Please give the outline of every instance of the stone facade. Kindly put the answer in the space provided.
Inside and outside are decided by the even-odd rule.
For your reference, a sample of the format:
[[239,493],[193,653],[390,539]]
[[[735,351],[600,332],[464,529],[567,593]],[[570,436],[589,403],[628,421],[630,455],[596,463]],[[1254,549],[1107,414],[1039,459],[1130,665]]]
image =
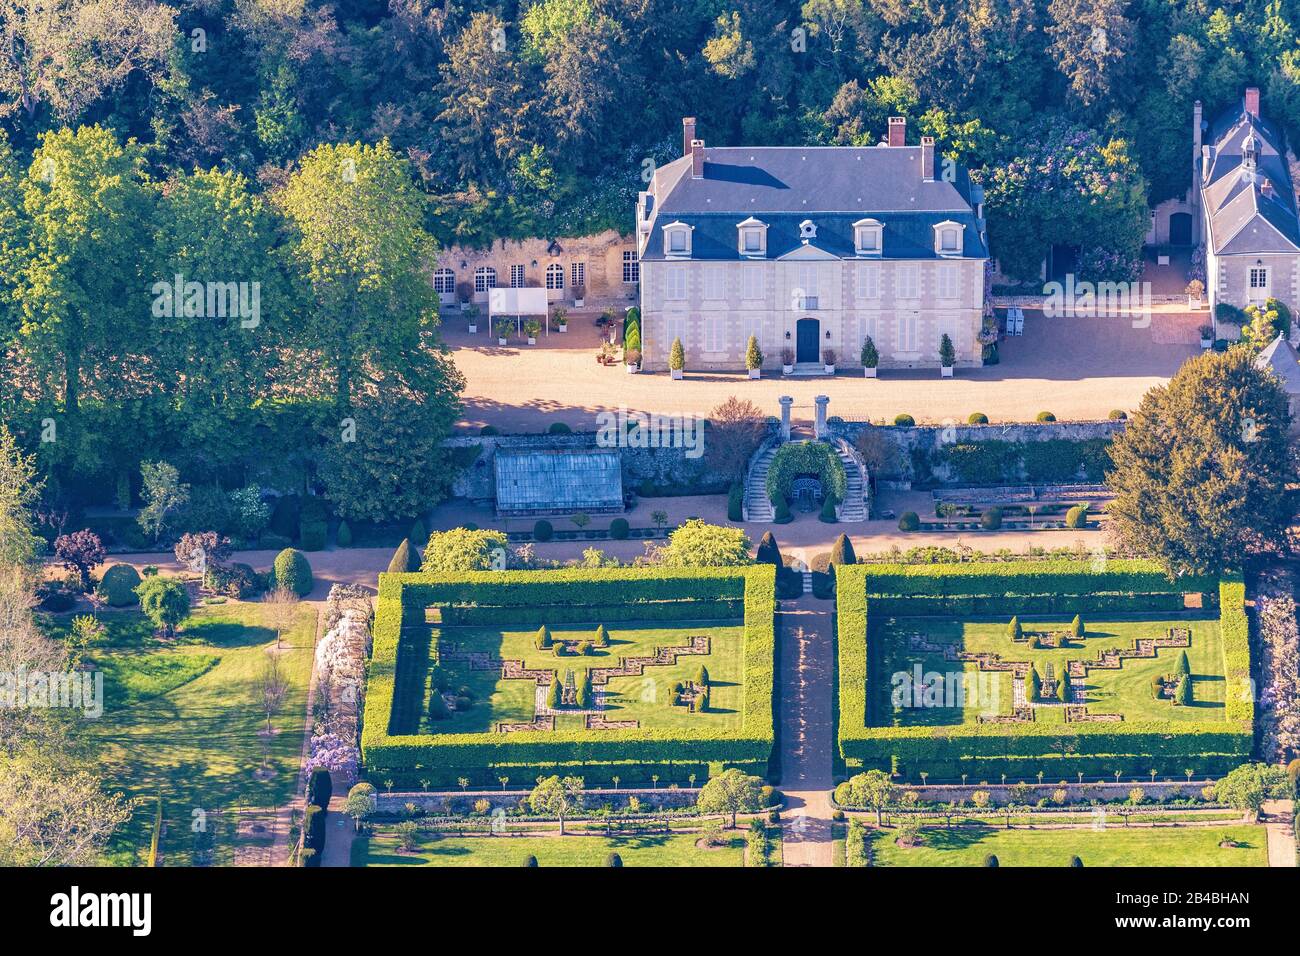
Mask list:
[[623,308],[635,303],[639,271],[632,236],[624,237],[613,229],[592,236],[496,240],[488,247],[449,246],[439,251],[434,275],[444,309],[449,310],[457,303],[459,290],[467,286],[474,289],[472,299],[483,308],[488,300],[487,287],[520,287],[547,288],[549,302],[573,307],[575,286],[580,278],[586,289],[586,306]]
[[[688,370],[721,370],[743,368],[748,337],[755,334],[764,355],[764,368],[781,369],[783,348],[790,348],[798,361],[822,361],[832,352],[838,367],[861,368],[860,353],[863,340],[870,335],[879,354],[881,368],[930,368],[938,366],[941,336],[948,333],[955,347],[957,366],[982,366],[979,336],[984,310],[984,261],[789,261],[727,264],[669,261],[642,262],[643,360],[647,370],[664,370],[673,338],[682,338]],[[799,333],[808,324],[815,325],[816,357],[798,355]],[[667,275],[672,269],[685,272],[685,298],[669,299],[669,282],[682,289],[681,281]]]

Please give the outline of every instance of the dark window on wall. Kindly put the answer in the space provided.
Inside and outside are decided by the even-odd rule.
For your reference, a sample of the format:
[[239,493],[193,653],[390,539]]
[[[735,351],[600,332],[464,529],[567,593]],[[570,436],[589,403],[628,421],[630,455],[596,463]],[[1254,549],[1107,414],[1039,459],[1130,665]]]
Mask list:
[[442,294],[451,294],[455,292],[455,275],[454,271],[448,268],[440,268],[435,271],[434,278],[435,292]]
[[521,264],[515,264],[510,266],[510,284],[511,288],[522,288],[525,284],[525,266]]
[[626,284],[634,284],[639,282],[639,263],[635,251],[624,251],[622,254],[622,281]]
[[562,266],[557,263],[553,263],[547,266],[546,273],[546,288],[549,290],[563,290],[564,286],[564,271]]
[[571,287],[585,286],[585,263],[579,262],[574,262],[571,266]]
[[494,268],[490,267],[480,267],[475,272],[475,291],[481,293],[496,287],[496,272]]

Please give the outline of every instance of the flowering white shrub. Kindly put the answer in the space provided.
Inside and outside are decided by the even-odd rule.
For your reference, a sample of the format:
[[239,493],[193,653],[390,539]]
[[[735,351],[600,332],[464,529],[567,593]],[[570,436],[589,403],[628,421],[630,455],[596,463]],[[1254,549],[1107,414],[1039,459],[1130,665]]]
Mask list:
[[1261,658],[1260,718],[1263,731],[1263,752],[1273,761],[1287,761],[1300,754],[1300,628],[1297,624],[1296,603],[1291,595],[1291,579],[1287,574],[1271,574],[1262,579],[1257,602]]

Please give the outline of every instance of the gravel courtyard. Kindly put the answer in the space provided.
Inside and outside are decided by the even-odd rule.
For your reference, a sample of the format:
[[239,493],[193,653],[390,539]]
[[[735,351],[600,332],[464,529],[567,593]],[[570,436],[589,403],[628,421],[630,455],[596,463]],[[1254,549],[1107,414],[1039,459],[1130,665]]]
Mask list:
[[666,373],[627,375],[621,366],[602,366],[594,359],[599,338],[594,322],[598,312],[572,313],[567,334],[552,333],[530,347],[513,338],[502,348],[481,329],[471,337],[458,313],[444,315],[444,336],[466,381],[463,429],[475,430],[488,423],[509,432],[539,432],[558,420],[576,429],[594,430],[598,411],[626,408],[663,414],[706,413],[731,395],[749,398],[774,415],[779,413],[778,395],[793,395],[795,420],[811,421],[814,395],[830,395],[830,414],[850,419],[891,420],[897,413],[908,412],[919,422],[964,421],[972,411],[983,411],[995,422],[1032,420],[1039,411],[1050,410],[1061,420],[1103,420],[1113,408],[1133,409],[1151,386],[1166,381],[1185,360],[1198,352],[1196,331],[1207,315],[1167,312],[1154,314],[1149,328],[1134,329],[1128,318],[1051,318],[1027,310],[1024,336],[1002,339],[1000,365],[977,369],[958,369],[955,379],[941,379],[936,371],[883,371],[876,381],[845,371],[832,378],[784,378],[767,371],[762,381],[749,381],[743,373],[689,373],[684,381],[672,381]]

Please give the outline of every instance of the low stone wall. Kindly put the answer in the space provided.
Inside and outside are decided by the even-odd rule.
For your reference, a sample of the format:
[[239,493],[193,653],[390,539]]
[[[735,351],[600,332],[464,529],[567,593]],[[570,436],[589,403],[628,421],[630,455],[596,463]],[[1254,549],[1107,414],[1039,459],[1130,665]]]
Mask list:
[[1099,439],[1111,439],[1126,426],[1124,421],[1061,422],[973,425],[953,423],[907,427],[873,425],[868,422],[850,421],[832,417],[829,421],[832,433],[853,443],[864,430],[870,429],[879,434],[893,451],[893,468],[874,476],[878,481],[903,482],[914,480],[913,459],[916,454],[932,455],[946,446],[970,442],[1001,441],[1014,444],[1058,440],[1078,442]]
[[[682,447],[620,447],[623,491],[649,497],[671,495],[725,494],[728,487],[728,480],[712,469],[700,450]],[[452,495],[482,502],[492,501],[495,497],[494,459],[497,448],[589,448],[598,446],[598,433],[592,432],[557,435],[527,435],[460,437],[449,439],[443,444],[447,447],[465,448],[480,447],[477,459],[465,468],[453,484]],[[702,446],[707,448],[707,432]]]

